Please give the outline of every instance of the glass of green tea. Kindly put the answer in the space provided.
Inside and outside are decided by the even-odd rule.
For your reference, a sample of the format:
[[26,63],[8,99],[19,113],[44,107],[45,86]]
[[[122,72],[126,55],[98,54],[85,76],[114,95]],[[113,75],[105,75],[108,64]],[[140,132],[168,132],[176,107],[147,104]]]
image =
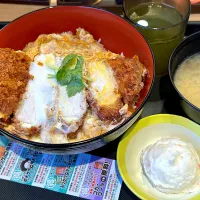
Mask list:
[[167,74],[168,70],[168,64],[169,58],[172,52],[175,48],[181,41],[183,39],[186,27],[189,17],[191,9],[190,0],[124,0],[124,5],[123,5],[125,16],[129,20],[138,28],[147,40],[151,47],[153,51],[156,63],[156,76],[161,76]]

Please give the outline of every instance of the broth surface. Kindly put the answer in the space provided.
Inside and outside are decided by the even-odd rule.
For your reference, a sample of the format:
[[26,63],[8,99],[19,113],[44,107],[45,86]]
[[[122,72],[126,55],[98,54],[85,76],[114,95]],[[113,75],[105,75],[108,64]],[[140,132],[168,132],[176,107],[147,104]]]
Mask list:
[[180,93],[189,101],[194,105],[199,108],[200,108],[200,54],[197,54],[190,57],[184,61],[183,62],[177,70],[175,74],[174,81],[175,84]]

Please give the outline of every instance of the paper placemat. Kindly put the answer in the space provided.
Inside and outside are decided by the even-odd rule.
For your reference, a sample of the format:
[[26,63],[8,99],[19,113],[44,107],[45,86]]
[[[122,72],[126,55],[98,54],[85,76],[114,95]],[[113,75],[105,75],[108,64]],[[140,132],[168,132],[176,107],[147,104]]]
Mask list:
[[13,181],[19,183],[43,188],[66,194],[93,200],[114,200],[118,199],[122,183],[122,179],[119,173],[116,162],[115,160],[99,157],[85,153],[76,155],[60,155],[44,154],[24,147],[16,143],[10,141],[5,137],[0,135],[0,178],[3,179]]

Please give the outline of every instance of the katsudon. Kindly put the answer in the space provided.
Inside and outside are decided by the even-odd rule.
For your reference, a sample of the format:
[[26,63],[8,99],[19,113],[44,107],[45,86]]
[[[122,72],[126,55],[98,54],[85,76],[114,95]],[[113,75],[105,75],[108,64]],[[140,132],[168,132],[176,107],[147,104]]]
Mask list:
[[5,130],[22,138],[32,141],[55,144],[75,142],[92,138],[105,133],[117,126],[132,115],[136,109],[136,105],[140,97],[140,94],[145,85],[145,79],[149,72],[141,62],[136,54],[131,58],[126,58],[123,54],[119,54],[106,50],[100,40],[96,41],[91,34],[82,28],[78,28],[75,35],[71,32],[66,32],[59,34],[44,34],[39,36],[35,41],[31,42],[21,51],[15,51],[11,49],[0,49],[0,124]]

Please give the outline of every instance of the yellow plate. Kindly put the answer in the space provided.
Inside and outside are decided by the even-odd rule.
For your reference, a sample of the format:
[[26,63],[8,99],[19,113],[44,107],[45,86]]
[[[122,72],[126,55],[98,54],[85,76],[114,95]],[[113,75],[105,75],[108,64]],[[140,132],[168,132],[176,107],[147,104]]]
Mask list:
[[188,119],[178,116],[174,115],[162,114],[147,117],[142,119],[130,128],[125,134],[119,144],[117,152],[117,161],[119,170],[122,177],[125,183],[132,192],[140,198],[144,200],[184,200],[188,199],[193,200],[200,200],[200,192],[195,193],[187,195],[179,194],[173,195],[169,195],[161,193],[151,186],[142,174],[140,163],[140,154],[143,149],[150,144],[151,144],[164,137],[177,137],[186,142],[191,143],[196,150],[198,155],[200,156],[200,126]]

